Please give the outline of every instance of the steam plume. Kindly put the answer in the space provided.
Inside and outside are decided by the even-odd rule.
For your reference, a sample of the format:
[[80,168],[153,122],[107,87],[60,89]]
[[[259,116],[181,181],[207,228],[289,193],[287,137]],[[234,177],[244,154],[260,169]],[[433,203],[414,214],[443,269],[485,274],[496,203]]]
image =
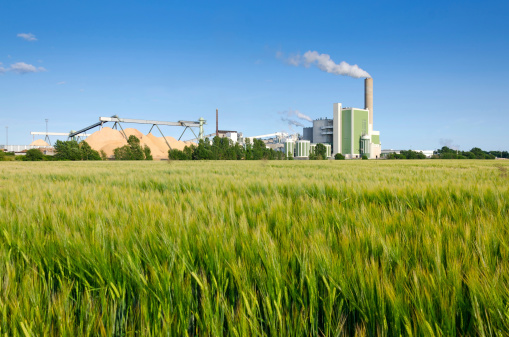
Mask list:
[[[329,73],[357,78],[367,78],[371,77],[368,73],[356,65],[351,65],[344,61],[337,64],[332,60],[328,54],[321,54],[316,51],[308,51],[302,55],[298,54],[290,57],[285,61],[288,63],[295,66],[301,66],[309,67],[314,64],[321,70]],[[275,56],[280,58],[282,54],[279,53]]]
[[440,138],[439,142],[442,147],[445,146],[449,147],[451,149],[455,150],[459,150],[460,146],[455,144],[453,144],[453,140],[452,139],[444,138]]
[[290,126],[294,125],[293,126],[303,127],[305,126],[301,123],[295,120],[289,118],[283,117],[281,117],[281,120],[287,122],[289,126]]
[[309,122],[312,122],[312,119],[308,116],[302,113],[298,110],[291,110],[290,108],[290,110],[279,112],[279,114],[285,115],[288,117],[292,117],[294,116],[298,118],[299,119],[305,120]]
[[280,112],[278,113],[282,115],[281,120],[287,122],[289,126],[294,126],[305,127],[303,124],[298,121],[290,117],[296,117],[301,120],[306,120],[304,121],[312,122],[312,119],[308,116],[304,114],[297,110],[293,110],[289,110]]

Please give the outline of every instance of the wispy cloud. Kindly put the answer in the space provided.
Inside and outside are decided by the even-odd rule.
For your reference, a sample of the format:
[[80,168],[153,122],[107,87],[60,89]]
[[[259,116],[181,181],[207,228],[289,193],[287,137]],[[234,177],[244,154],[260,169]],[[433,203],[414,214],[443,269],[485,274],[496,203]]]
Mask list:
[[60,81],[62,82],[58,82],[57,85],[62,85],[66,84],[66,81]]
[[330,55],[326,54],[321,54],[316,51],[308,51],[302,55],[298,54],[292,55],[285,59],[283,54],[280,52],[276,52],[276,58],[283,59],[289,64],[295,66],[303,66],[308,68],[312,65],[314,65],[321,70],[329,73],[357,78],[367,78],[371,76],[357,65],[351,65],[344,61],[337,64],[331,59]]
[[12,64],[8,70],[20,74],[34,73],[39,72],[43,72],[47,70],[43,67],[36,67],[30,64],[29,64],[22,62],[19,62]]
[[16,36],[22,38],[27,41],[37,41],[37,39],[34,34],[30,33],[20,33]]
[[8,70],[6,69],[3,67],[2,66],[2,62],[0,62],[0,74],[4,73]]

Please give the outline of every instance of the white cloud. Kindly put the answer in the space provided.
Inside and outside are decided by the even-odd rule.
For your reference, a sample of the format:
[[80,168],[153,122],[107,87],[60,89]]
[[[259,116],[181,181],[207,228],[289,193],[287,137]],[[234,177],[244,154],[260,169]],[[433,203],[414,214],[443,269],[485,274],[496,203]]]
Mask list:
[[60,81],[62,82],[58,82],[57,85],[61,85],[66,84],[66,81]]
[[42,67],[38,67],[38,68],[30,64],[29,64],[22,62],[19,62],[12,64],[9,69],[11,71],[20,74],[33,73],[46,71],[46,69]]
[[16,36],[22,38],[27,41],[37,41],[37,39],[34,34],[30,33],[20,33]]

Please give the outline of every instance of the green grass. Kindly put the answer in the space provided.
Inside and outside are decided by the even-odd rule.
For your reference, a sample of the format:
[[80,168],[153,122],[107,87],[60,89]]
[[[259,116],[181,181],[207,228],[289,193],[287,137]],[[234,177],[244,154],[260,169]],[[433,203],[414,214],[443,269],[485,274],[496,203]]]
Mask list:
[[504,161],[425,161],[391,161],[145,162],[6,162],[0,164],[0,335],[17,336],[112,336],[183,336],[187,335],[212,336],[335,336],[340,335],[395,336],[505,336],[509,335],[509,165]]

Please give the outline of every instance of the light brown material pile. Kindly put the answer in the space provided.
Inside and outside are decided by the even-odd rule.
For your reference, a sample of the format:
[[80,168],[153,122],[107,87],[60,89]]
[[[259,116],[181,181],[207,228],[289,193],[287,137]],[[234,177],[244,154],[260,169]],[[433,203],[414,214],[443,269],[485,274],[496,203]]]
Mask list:
[[50,146],[50,144],[49,144],[43,140],[42,139],[38,139],[34,141],[29,145],[32,146]]
[[[167,141],[172,149],[176,149],[183,150],[186,145],[190,145],[195,143],[189,142],[178,141],[172,137],[157,137],[150,133],[146,136],[138,130],[133,128],[124,129],[126,136],[134,135],[139,138],[142,148],[146,145],[150,148],[154,160],[168,159],[168,152],[169,148],[165,141]],[[105,127],[94,133],[87,138],[86,141],[93,149],[99,151],[103,150],[108,157],[113,157],[114,149],[127,145],[127,142],[120,130],[115,130],[108,127]]]

